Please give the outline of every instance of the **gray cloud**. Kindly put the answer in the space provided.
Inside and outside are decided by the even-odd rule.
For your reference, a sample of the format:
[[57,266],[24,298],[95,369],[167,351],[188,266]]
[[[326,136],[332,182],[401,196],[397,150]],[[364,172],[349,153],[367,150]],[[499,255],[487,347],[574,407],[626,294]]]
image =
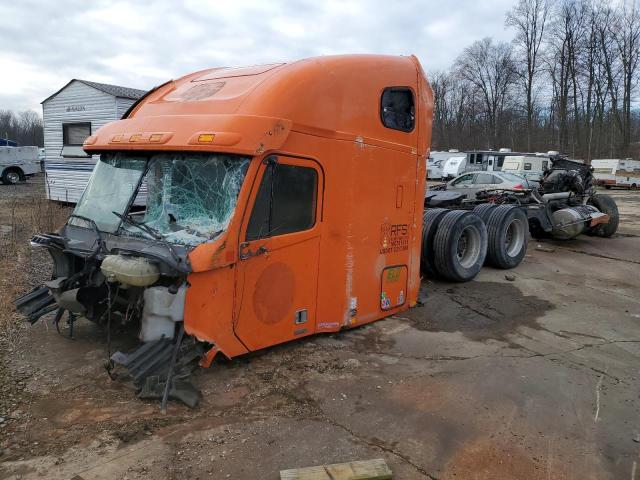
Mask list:
[[447,2],[432,0],[411,0],[391,2],[382,0],[280,0],[203,1],[187,0],[181,3],[170,0],[126,1],[105,1],[60,0],[53,2],[22,0],[3,6],[0,22],[0,109],[40,109],[39,102],[61,87],[73,77],[145,89],[192,71],[223,65],[234,66],[292,60],[317,55],[347,53],[417,54],[427,71],[447,68],[463,48],[475,40],[488,36],[503,40],[509,40],[512,34],[504,29],[504,15],[513,0],[495,0],[489,3],[470,0]]

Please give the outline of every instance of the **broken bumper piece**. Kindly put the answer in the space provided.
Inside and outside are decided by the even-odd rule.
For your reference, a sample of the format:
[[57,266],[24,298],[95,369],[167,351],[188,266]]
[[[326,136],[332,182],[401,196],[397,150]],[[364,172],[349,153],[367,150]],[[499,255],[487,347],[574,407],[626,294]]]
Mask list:
[[[171,361],[176,342],[163,338],[159,340],[146,343],[129,353],[117,352],[112,355],[111,359],[116,365],[120,365],[126,369],[134,384],[138,389],[138,397],[142,399],[162,399],[171,366]],[[192,338],[187,338],[180,346],[178,352],[169,390],[169,399],[177,400],[192,408],[196,407],[201,397],[199,390],[191,384],[188,378],[198,366],[198,361],[203,355],[205,351],[204,345],[197,342]]]
[[26,294],[14,300],[13,302],[19,312],[26,316],[27,320],[32,324],[38,321],[39,318],[59,308],[52,294],[47,286],[43,285],[35,288]]

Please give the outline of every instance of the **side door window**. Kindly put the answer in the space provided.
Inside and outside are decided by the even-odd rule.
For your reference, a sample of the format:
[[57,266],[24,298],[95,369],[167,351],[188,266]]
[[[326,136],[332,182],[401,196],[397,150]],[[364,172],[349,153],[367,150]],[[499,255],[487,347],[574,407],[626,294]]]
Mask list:
[[483,186],[490,185],[494,183],[494,176],[490,174],[484,173],[481,173],[477,174],[475,182],[476,186]]
[[302,231],[312,228],[315,222],[318,180],[317,171],[312,168],[295,165],[280,164],[273,159],[268,159],[269,163],[263,175],[246,231],[246,240],[250,241]]
[[474,174],[467,174],[460,177],[452,182],[452,186],[458,187],[469,186],[473,184],[473,180]]

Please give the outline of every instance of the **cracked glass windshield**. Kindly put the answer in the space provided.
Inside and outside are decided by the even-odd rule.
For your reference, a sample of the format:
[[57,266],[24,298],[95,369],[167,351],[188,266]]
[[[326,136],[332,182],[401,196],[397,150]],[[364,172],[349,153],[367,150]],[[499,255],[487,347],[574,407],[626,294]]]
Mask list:
[[[238,195],[251,159],[235,155],[203,153],[181,153],[157,153],[145,159],[141,159],[134,154],[121,153],[104,155],[95,170],[88,187],[74,213],[93,219],[101,230],[115,233],[121,221],[113,212],[124,213],[146,166],[146,174],[131,213],[131,218],[168,242],[192,246],[214,238],[227,228],[236,206]],[[125,220],[121,231],[130,235],[151,238],[151,234]],[[135,204],[146,204],[146,208],[136,210]]]
[[[103,154],[100,160],[96,165],[85,190],[75,208],[73,214],[88,218],[95,222],[99,230],[110,233],[116,233],[121,221],[112,211],[122,214],[126,211],[130,200],[137,188],[146,167],[147,161],[145,157],[116,153],[118,154]],[[71,217],[69,223],[84,227],[86,222],[79,219]]]

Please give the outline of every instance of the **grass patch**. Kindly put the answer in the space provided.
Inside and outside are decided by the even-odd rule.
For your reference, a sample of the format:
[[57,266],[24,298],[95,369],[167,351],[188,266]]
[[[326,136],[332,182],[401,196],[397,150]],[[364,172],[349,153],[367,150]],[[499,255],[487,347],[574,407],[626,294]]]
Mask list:
[[16,297],[51,277],[51,263],[49,255],[44,249],[31,247],[29,241],[35,233],[53,233],[64,224],[71,212],[71,208],[45,199],[43,191],[41,196],[36,193],[21,196],[16,188],[14,196],[7,192],[7,196],[0,199],[0,288],[2,292],[0,299],[0,335],[9,336],[15,331],[15,326],[20,320],[11,302]]

